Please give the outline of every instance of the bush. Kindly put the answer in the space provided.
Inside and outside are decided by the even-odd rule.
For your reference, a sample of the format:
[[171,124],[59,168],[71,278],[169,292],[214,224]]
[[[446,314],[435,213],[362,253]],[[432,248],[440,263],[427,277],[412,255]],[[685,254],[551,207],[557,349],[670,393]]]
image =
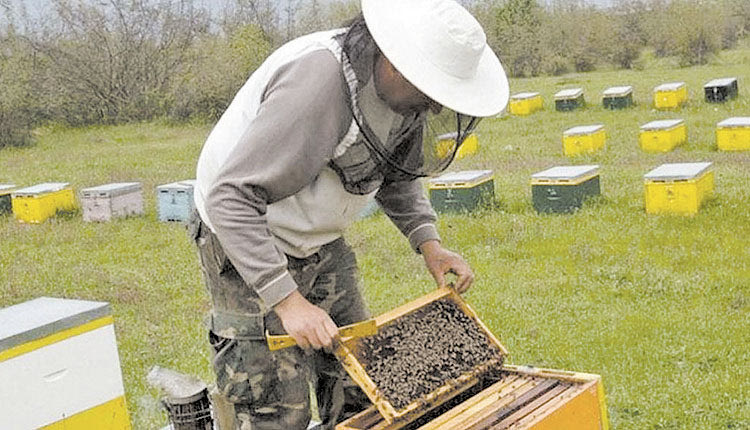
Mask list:
[[0,51],[0,148],[8,146],[22,146],[30,143],[32,136],[31,131],[35,123],[35,114],[33,110],[32,78],[33,66],[28,47],[15,34],[11,27],[6,34],[0,35],[0,44],[4,49]]

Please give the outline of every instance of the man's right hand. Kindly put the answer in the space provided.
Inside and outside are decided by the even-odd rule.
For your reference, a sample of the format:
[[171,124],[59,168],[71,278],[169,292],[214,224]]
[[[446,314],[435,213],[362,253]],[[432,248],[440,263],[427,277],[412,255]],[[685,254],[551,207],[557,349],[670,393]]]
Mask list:
[[293,337],[297,343],[303,350],[307,351],[311,348],[316,349],[324,348],[331,351],[334,344],[338,339],[338,327],[324,310],[311,303],[296,290],[275,305],[273,309],[278,315],[287,334]]

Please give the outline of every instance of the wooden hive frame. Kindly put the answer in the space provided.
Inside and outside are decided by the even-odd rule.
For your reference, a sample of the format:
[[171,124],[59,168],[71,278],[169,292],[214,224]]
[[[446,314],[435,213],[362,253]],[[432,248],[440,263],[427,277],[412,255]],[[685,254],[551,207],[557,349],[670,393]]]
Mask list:
[[479,381],[479,376],[494,368],[500,368],[504,357],[508,355],[507,350],[479,319],[477,315],[460,296],[455,290],[449,287],[442,287],[402,306],[398,307],[375,318],[377,326],[381,327],[401,317],[411,313],[433,302],[444,299],[450,300],[475,323],[487,338],[488,342],[497,347],[501,354],[499,358],[490,360],[455,379],[447,382],[442,386],[422,398],[416,400],[402,409],[398,410],[391,404],[366,372],[363,364],[359,362],[355,354],[359,343],[359,339],[352,339],[342,342],[336,350],[336,355],[350,376],[364,391],[386,423],[406,423],[426,413],[476,385]]
[[426,430],[482,430],[511,428],[517,430],[545,429],[608,430],[609,426],[603,387],[600,376],[592,374],[545,369],[522,366],[505,365],[501,376],[496,382],[426,423],[416,424],[404,421],[386,422],[374,405],[336,426],[336,430],[399,430],[407,426],[411,429]]

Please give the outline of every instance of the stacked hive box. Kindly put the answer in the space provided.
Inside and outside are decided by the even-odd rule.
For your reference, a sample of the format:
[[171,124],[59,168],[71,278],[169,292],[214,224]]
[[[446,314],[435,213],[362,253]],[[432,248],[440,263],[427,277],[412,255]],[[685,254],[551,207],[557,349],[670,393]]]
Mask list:
[[494,200],[494,177],[491,170],[479,170],[477,171],[466,171],[446,173],[436,178],[430,179],[428,185],[430,200],[434,209],[438,212],[466,212],[475,210],[480,206]]
[[454,158],[457,159],[461,159],[468,155],[475,154],[478,149],[478,138],[476,134],[472,133],[465,137],[461,144],[456,151],[456,141],[457,132],[453,132],[438,136],[436,152],[440,158],[444,158],[454,151],[456,152]]
[[724,102],[730,99],[736,98],[738,95],[738,87],[737,78],[731,77],[733,78],[725,78],[712,80],[704,85],[705,100],[708,102]]
[[722,121],[717,124],[716,136],[718,149],[725,151],[750,150],[750,117],[733,117]]
[[519,116],[524,116],[529,115],[543,108],[543,100],[539,92],[524,92],[513,95],[510,99],[509,104],[509,109],[511,114]]
[[654,106],[658,109],[674,109],[678,108],[687,101],[688,96],[687,91],[687,85],[683,82],[674,82],[672,83],[667,83],[657,86],[654,90]]
[[574,88],[559,91],[554,97],[556,110],[559,111],[570,111],[584,107],[585,103],[584,92],[582,88]]
[[167,184],[161,185],[157,187],[158,213],[160,221],[174,221],[187,222],[194,208],[194,203],[193,196],[195,180],[184,180]]
[[579,126],[568,129],[563,134],[563,153],[567,156],[575,156],[586,153],[592,153],[604,148],[606,140],[606,134],[603,125],[599,124],[597,125]]
[[59,211],[65,211],[74,210],[76,206],[74,194],[72,189],[68,187],[69,183],[43,183],[30,187],[16,190],[12,194],[12,210],[17,219],[23,222],[32,223],[40,223],[53,216]]
[[603,107],[607,109],[623,109],[633,105],[633,86],[618,86],[606,89],[603,93],[603,100],[602,98]]
[[337,425],[336,430],[396,430],[400,429],[441,430],[471,429],[478,430],[501,429],[557,429],[600,430],[609,428],[601,377],[595,375],[503,365],[506,350],[455,291],[449,288],[441,288],[376,318],[378,333],[372,337],[345,340],[335,353],[349,374],[373,402],[373,406]]
[[15,186],[11,184],[0,184],[0,215],[3,214],[10,213],[12,209],[11,198],[11,194],[15,188]]
[[670,213],[691,215],[697,213],[702,204],[713,194],[714,184],[714,178],[710,162],[701,162],[699,163],[686,163],[664,164],[651,171],[644,176],[645,184],[645,208],[647,213],[652,214]]
[[137,182],[129,182],[127,183],[114,183],[88,188],[81,190],[81,201],[83,209],[83,221],[107,221],[116,218],[143,214],[142,184]]
[[674,119],[672,120],[662,120],[652,121],[640,127],[639,144],[642,150],[649,152],[666,152],[670,151],[679,145],[686,143],[687,139],[687,132],[685,122],[681,119]]
[[130,426],[125,400],[112,316],[108,303],[48,298],[40,298],[0,310],[0,381],[4,382],[0,394],[0,429],[96,429],[129,430]]
[[532,193],[532,203],[538,213],[570,213],[581,207],[585,199],[600,194],[599,165],[584,165],[582,166],[557,166],[532,175],[531,185]]

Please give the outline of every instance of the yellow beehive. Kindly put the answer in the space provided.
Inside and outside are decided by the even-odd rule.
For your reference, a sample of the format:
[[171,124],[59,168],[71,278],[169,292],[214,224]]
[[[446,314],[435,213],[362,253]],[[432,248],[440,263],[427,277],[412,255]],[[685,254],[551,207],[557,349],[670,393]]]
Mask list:
[[686,143],[687,139],[687,131],[685,123],[682,119],[674,119],[672,120],[659,120],[650,122],[640,127],[639,142],[641,149],[648,152],[666,152],[670,151],[679,145]]
[[750,150],[750,117],[733,117],[722,121],[717,124],[717,146],[719,150],[727,151]]
[[510,99],[509,106],[510,113],[514,115],[521,116],[529,115],[543,108],[543,99],[539,92],[524,92],[513,95]]
[[603,384],[599,375],[537,368],[525,366],[504,365],[496,382],[474,394],[477,389],[466,392],[474,395],[463,401],[452,402],[444,412],[435,414],[430,421],[424,420],[419,427],[403,421],[388,422],[379,414],[377,408],[373,406],[337,425],[335,430],[397,430],[406,427],[421,430],[455,430],[459,429],[492,430],[508,429],[521,430],[609,430],[609,425]]
[[72,189],[68,187],[68,183],[43,183],[34,186],[17,190],[12,193],[12,209],[15,216],[19,221],[30,223],[40,223],[53,216],[59,211],[74,210],[76,206],[74,193]]
[[714,176],[711,170],[712,162],[702,162],[698,163],[686,163],[664,164],[651,171],[644,176],[645,184],[645,208],[647,213],[652,214],[672,213],[690,215],[697,213],[702,204],[712,196],[714,187]]
[[606,134],[603,125],[576,126],[567,130],[563,133],[563,153],[567,156],[576,156],[585,153],[592,153],[604,148],[606,140]]
[[678,108],[687,101],[688,96],[687,87],[685,82],[675,82],[671,83],[667,83],[657,86],[654,90],[654,105],[656,109],[674,109]]
[[[439,136],[436,151],[439,157],[442,158],[450,154],[450,152],[454,150],[456,143],[456,132],[448,133]],[[468,155],[475,154],[478,149],[478,136],[474,133],[470,133],[464,140],[455,155],[455,159],[461,159]]]

